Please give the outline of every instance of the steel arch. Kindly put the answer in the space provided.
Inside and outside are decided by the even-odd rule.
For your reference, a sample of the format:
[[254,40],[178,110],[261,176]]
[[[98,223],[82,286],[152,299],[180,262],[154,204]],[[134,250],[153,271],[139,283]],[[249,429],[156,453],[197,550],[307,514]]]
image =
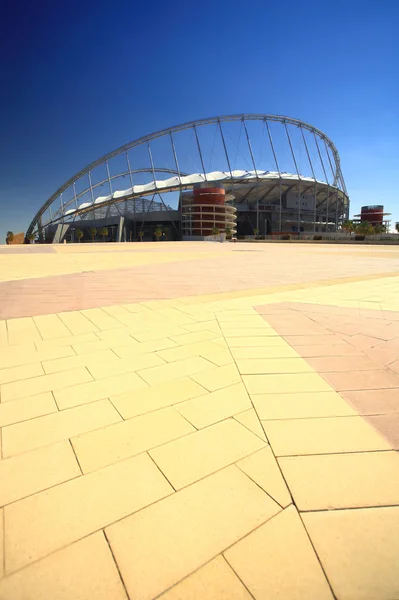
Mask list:
[[[240,121],[244,122],[249,121],[277,122],[285,125],[289,124],[307,130],[322,140],[331,151],[333,156],[335,165],[333,187],[340,181],[343,191],[347,194],[345,183],[341,171],[338,151],[331,139],[323,132],[317,128],[301,120],[286,116],[280,115],[249,113],[219,116],[196,120],[177,125],[143,136],[123,145],[98,159],[87,166],[69,179],[53,193],[41,207],[34,217],[29,226],[26,233],[27,237],[32,232],[43,214],[61,194],[83,176],[89,174],[92,170],[113,158],[136,147],[164,136],[188,129],[194,129],[205,125],[218,124],[225,122]],[[156,171],[162,171],[160,168]]]

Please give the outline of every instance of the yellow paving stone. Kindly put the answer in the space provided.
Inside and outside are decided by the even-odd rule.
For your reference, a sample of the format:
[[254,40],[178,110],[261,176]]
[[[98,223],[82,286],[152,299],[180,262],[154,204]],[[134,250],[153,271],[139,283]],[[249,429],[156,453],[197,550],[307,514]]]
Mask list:
[[107,398],[114,394],[116,395],[121,393],[144,389],[148,387],[147,385],[135,372],[114,376],[103,379],[77,385],[72,388],[67,388],[59,389],[54,391],[54,396],[60,409],[70,408],[76,406]]
[[229,344],[230,338],[234,338],[241,337],[245,339],[249,337],[279,337],[278,333],[273,329],[265,324],[264,326],[259,325],[258,327],[248,328],[234,328],[228,329],[223,331],[223,333]]
[[187,359],[178,361],[155,367],[138,371],[138,373],[147,383],[151,385],[176,379],[186,376],[194,375],[203,371],[212,370],[216,369],[215,365],[200,357],[193,357]]
[[265,442],[250,432],[244,427],[232,419],[228,419],[192,434],[151,450],[150,454],[161,470],[176,489],[184,487],[256,451],[265,446]]
[[376,450],[390,450],[390,446],[381,435],[360,416],[316,418],[304,419],[291,419],[264,421],[265,432],[276,456],[283,456],[313,454],[331,454],[343,452],[362,452]]
[[156,366],[165,364],[165,361],[155,354],[152,353],[142,355],[138,355],[134,358],[120,359],[115,356],[117,360],[113,360],[105,364],[93,363],[87,366],[94,379],[101,379],[112,376],[136,371]]
[[122,306],[115,305],[111,306],[106,306],[102,308],[103,312],[116,318],[117,320],[120,315],[125,315],[129,314],[129,311],[125,308]]
[[346,598],[351,600],[388,599],[399,598],[399,507],[380,508],[328,511],[303,514],[304,523],[321,561],[334,592],[338,598]]
[[174,407],[189,421],[198,429],[202,428],[232,416],[251,407],[251,403],[245,388],[241,382],[240,383],[221,389],[180,403]]
[[0,508],[0,580],[1,580],[4,574],[4,519],[3,508]]
[[146,342],[139,343],[132,339],[133,343],[111,343],[112,350],[121,358],[128,358],[135,355],[164,350],[170,348],[175,348],[176,344],[171,339],[167,338]]
[[[39,350],[34,349],[26,353],[20,351],[17,355],[10,352],[8,358],[2,359],[0,364],[4,367],[11,366],[25,365],[33,363],[38,363],[50,360],[55,360],[59,358],[67,358],[75,355],[72,347],[68,346],[57,347],[55,346],[47,345],[43,347],[41,345]],[[9,350],[17,349],[20,346],[10,346]]]
[[202,342],[208,340],[215,339],[216,337],[220,337],[220,332],[214,333],[216,332],[205,330],[200,331],[182,334],[178,335],[171,335],[170,338],[179,345],[191,344],[197,342]]
[[146,327],[142,331],[138,331],[134,333],[134,337],[137,341],[142,342],[158,340],[167,337],[177,336],[179,334],[187,334],[187,331],[182,327],[177,327],[167,322],[167,326],[161,327],[159,326],[151,330]]
[[97,532],[67,547],[62,549],[16,573],[0,581],[0,597],[4,600],[91,600],[128,600],[108,545],[102,532]]
[[249,429],[259,437],[265,441],[267,441],[264,431],[256,413],[254,409],[252,408],[238,414],[234,414],[234,418],[240,423]]
[[270,445],[243,459],[236,463],[238,467],[242,470],[273,498],[277,502],[284,508],[293,502],[277,462],[270,447]]
[[216,368],[200,373],[191,375],[192,379],[210,391],[216,391],[242,381],[239,373],[235,364],[230,364],[225,366]]
[[238,330],[245,329],[250,330],[257,329],[267,330],[272,329],[270,325],[260,316],[253,316],[242,319],[238,316],[236,321],[218,321],[221,329],[225,335],[229,335],[229,332],[233,330]]
[[109,349],[108,349],[97,352],[80,354],[58,359],[45,361],[42,363],[45,373],[50,374],[68,370],[79,367],[90,367],[94,365],[104,366],[104,363],[119,362],[119,357]]
[[239,322],[243,322],[247,321],[251,322],[255,318],[262,318],[252,309],[248,309],[246,310],[230,310],[219,312],[217,314],[217,319],[219,323]]
[[45,392],[45,393],[9,402],[0,402],[0,427],[27,420],[37,417],[56,412],[58,411],[54,398],[51,392]]
[[172,362],[195,356],[204,356],[208,354],[217,353],[221,351],[221,347],[210,341],[202,341],[178,346],[156,352],[160,357],[167,362]]
[[0,320],[0,347],[7,346],[8,344],[8,336],[6,324],[6,321]]
[[224,349],[228,349],[229,347],[227,344],[226,340],[222,337],[218,338],[216,338],[212,340],[212,343],[217,345]]
[[42,338],[37,327],[36,327],[35,323],[31,317],[23,317],[25,318],[11,319],[7,321],[8,339],[8,345],[21,345],[30,342],[42,341]]
[[86,333],[90,332],[94,332],[98,331],[97,326],[83,314],[79,311],[71,311],[67,312],[62,312],[57,314],[61,320],[73,335],[77,335]]
[[217,366],[221,366],[220,367],[232,364],[234,364],[234,360],[229,350],[220,349],[219,351],[203,352],[202,356]]
[[255,531],[225,552],[226,559],[256,599],[289,600],[333,600],[333,596],[297,511],[294,507],[290,506],[275,516]]
[[236,364],[239,371],[242,375],[259,374],[285,374],[300,373],[315,372],[306,361],[299,357],[297,358],[262,358],[236,359]]
[[55,314],[45,315],[33,317],[34,322],[38,329],[43,340],[49,340],[61,337],[70,336],[72,332],[68,329],[59,317],[59,316]]
[[170,406],[201,395],[208,394],[207,390],[189,378],[185,377],[177,380],[166,382],[134,392],[129,392],[115,396],[111,396],[110,399],[124,419],[129,419],[136,416],[162,408]]
[[129,595],[137,600],[149,600],[166,590],[256,527],[277,513],[281,509],[264,492],[238,469],[232,466],[201,481],[107,528],[106,533]]
[[80,469],[69,441],[64,441],[28,452],[9,458],[4,459],[0,461],[0,505],[4,506],[10,503],[35,493],[81,475]]
[[148,455],[143,454],[69,481],[14,503],[5,507],[5,520],[7,524],[5,539],[6,573],[11,573],[128,515],[170,494],[173,490]]
[[86,309],[80,311],[82,315],[93,323],[96,327],[102,331],[112,329],[122,328],[123,324],[119,321],[108,314],[103,310],[99,308],[94,308],[90,309]]
[[80,406],[72,409],[60,411],[9,426],[3,428],[3,457],[10,456],[63,440],[81,433],[89,431],[120,421],[120,416],[108,400],[103,400],[98,402]]
[[282,347],[286,348],[287,344],[282,338],[276,335],[272,336],[262,336],[256,337],[250,334],[243,337],[227,337],[228,346],[229,348],[248,347]]
[[75,386],[83,382],[92,381],[92,377],[86,368],[76,368],[65,372],[50,374],[4,384],[1,387],[1,396],[2,402],[9,401],[35,395],[44,392],[66,387]]
[[252,596],[248,592],[231,568],[222,556],[219,556],[214,559],[163,594],[159,596],[159,600],[234,600],[252,600]]
[[31,364],[23,365],[4,369],[0,369],[0,384],[4,384],[10,382],[22,380],[38,376],[45,374],[40,363],[33,363]]
[[262,420],[277,419],[294,419],[314,417],[353,416],[358,415],[351,407],[339,394],[334,391],[327,392],[298,393],[274,394],[253,394],[251,398],[255,406],[260,419]]
[[237,361],[244,359],[248,360],[257,359],[275,359],[298,358],[299,356],[297,352],[287,344],[278,346],[238,347],[231,347],[231,353]]
[[133,339],[128,329],[125,328],[121,329],[111,329],[102,331],[98,331],[96,334],[100,340],[108,342],[109,346],[122,345],[128,345],[132,343],[135,347],[137,345],[137,341]]
[[[76,343],[76,344],[72,342],[72,347],[76,353],[80,355],[82,354],[86,354],[98,352],[105,350],[110,349],[111,345],[108,341],[101,340],[97,338],[96,341],[81,343]],[[132,345],[136,344],[132,338]]]
[[244,375],[243,380],[248,390],[249,394],[280,393],[311,392],[320,392],[331,391],[331,387],[326,383],[322,377],[315,373],[299,373],[297,374],[278,374],[256,375]]
[[188,331],[193,332],[201,331],[205,330],[210,331],[216,333],[220,336],[221,334],[220,326],[216,320],[210,320],[208,321],[196,323],[194,322],[190,324],[185,325],[185,327]]
[[399,504],[399,456],[395,451],[389,452],[372,452],[341,454],[330,454],[314,456],[280,457],[278,461],[299,511],[318,510],[327,510],[335,508],[350,508],[374,506],[386,506]]
[[48,341],[35,341],[35,345],[39,351],[45,349],[47,350],[51,349],[58,348],[80,344],[86,344],[92,342],[96,342],[100,340],[94,332],[93,332],[91,333],[82,334],[74,336],[70,335],[66,337],[53,339]]
[[72,443],[82,469],[86,473],[135,455],[154,447],[196,431],[183,417],[172,408],[165,408],[158,411],[153,412],[83,434],[72,439]]

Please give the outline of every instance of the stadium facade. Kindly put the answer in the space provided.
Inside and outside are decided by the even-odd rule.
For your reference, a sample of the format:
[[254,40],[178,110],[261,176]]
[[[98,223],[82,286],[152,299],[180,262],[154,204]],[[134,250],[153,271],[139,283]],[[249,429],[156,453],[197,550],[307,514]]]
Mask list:
[[143,235],[144,240],[153,238],[156,229],[162,229],[164,239],[202,239],[217,229],[221,232],[228,231],[237,236],[253,235],[256,231],[261,235],[305,234],[337,231],[349,214],[349,199],[341,169],[338,152],[333,143],[324,133],[311,125],[290,117],[262,114],[245,114],[204,119],[176,126],[142,137],[119,148],[88,165],[62,185],[42,206],[33,219],[27,231],[27,236],[35,232],[40,241],[56,242],[77,241],[76,231],[82,230],[84,242],[93,239],[93,230],[102,231],[104,239],[116,241],[132,241]]

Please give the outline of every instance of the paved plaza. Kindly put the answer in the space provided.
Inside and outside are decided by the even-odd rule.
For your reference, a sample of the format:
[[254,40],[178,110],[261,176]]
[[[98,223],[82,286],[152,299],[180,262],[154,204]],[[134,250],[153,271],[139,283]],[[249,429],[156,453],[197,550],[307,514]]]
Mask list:
[[0,600],[398,600],[399,592],[399,247],[281,243],[161,243],[0,246]]

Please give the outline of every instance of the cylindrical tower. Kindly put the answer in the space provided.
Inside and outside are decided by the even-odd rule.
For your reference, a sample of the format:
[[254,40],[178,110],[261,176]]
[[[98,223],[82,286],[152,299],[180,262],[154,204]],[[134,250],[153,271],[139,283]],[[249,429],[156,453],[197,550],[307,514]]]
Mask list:
[[374,205],[372,206],[365,206],[361,207],[361,215],[360,217],[362,222],[367,221],[373,225],[383,225],[384,209],[384,205]]
[[204,237],[212,234],[214,228],[218,228],[219,232],[224,233],[226,229],[230,229],[232,234],[236,232],[236,209],[227,203],[226,200],[232,200],[233,196],[226,196],[224,188],[219,184],[214,184],[216,187],[210,187],[208,182],[194,186],[193,193],[184,194],[182,200],[182,222],[183,236],[199,236]]

